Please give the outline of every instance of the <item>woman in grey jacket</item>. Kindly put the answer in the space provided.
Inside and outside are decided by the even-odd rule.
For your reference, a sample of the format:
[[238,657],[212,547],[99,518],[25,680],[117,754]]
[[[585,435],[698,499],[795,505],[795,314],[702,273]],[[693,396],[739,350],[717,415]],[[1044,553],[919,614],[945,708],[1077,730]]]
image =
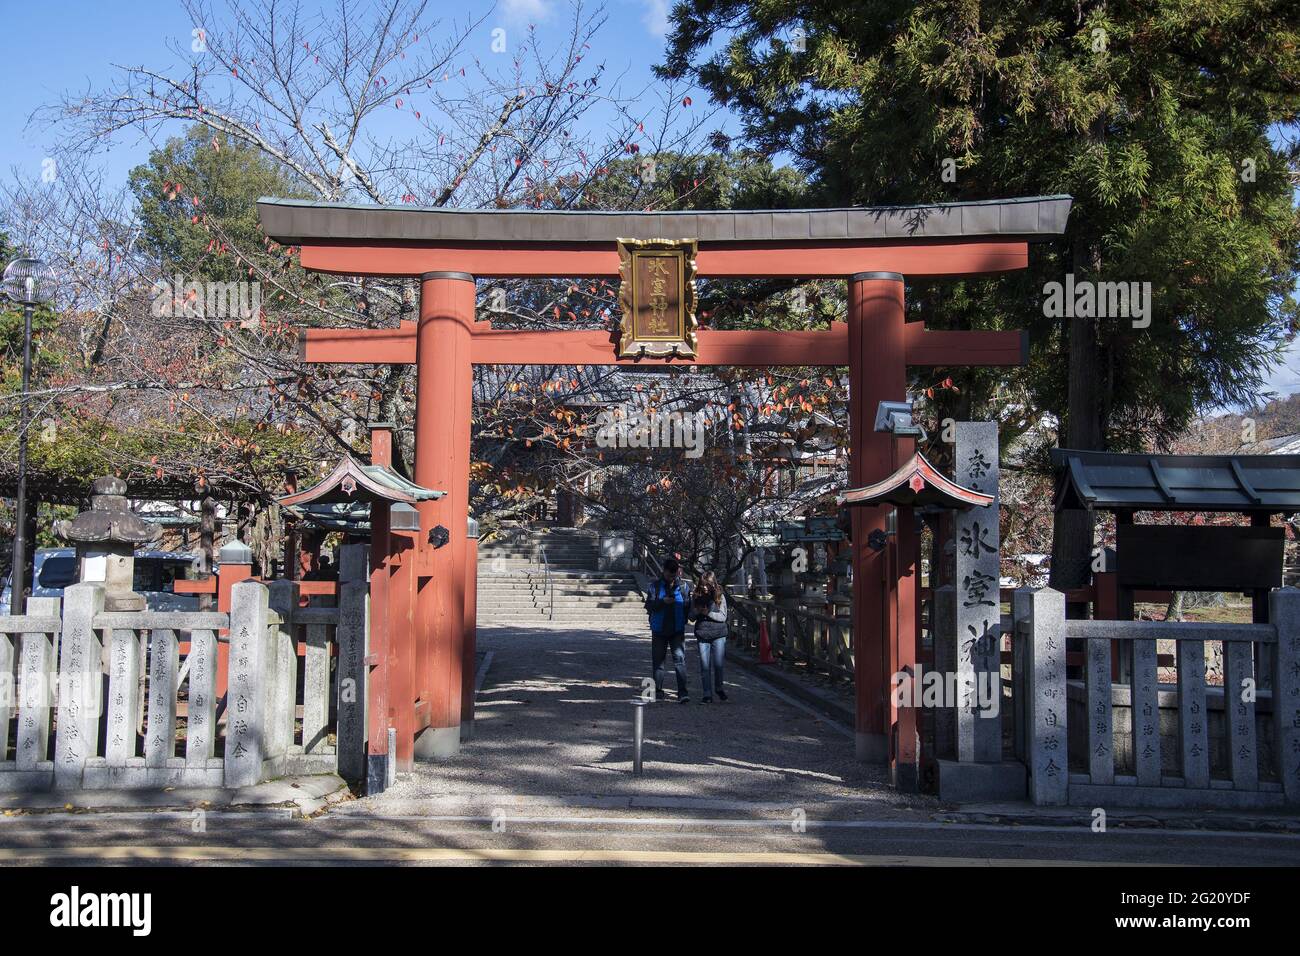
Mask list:
[[703,686],[702,703],[711,703],[715,688],[720,701],[728,700],[723,684],[723,678],[728,612],[725,593],[719,585],[713,572],[704,572],[692,596],[692,617],[695,622],[695,635],[700,656],[701,678]]

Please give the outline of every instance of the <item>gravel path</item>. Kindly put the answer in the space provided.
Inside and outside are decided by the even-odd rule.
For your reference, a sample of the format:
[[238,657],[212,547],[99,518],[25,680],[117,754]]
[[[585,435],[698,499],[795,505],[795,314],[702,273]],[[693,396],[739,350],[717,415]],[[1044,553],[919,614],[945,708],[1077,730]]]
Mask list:
[[786,812],[793,807],[818,807],[818,812],[891,817],[931,811],[938,805],[928,798],[899,794],[887,788],[884,768],[857,763],[849,730],[802,708],[733,664],[727,671],[729,703],[700,704],[699,661],[693,637],[686,642],[692,701],[682,705],[672,699],[676,681],[669,670],[669,701],[650,706],[646,714],[644,776],[631,774],[633,701],[650,669],[649,633],[624,629],[574,629],[568,626],[484,627],[479,628],[478,647],[495,655],[478,699],[474,737],[454,759],[420,766],[383,794],[340,806],[343,813],[424,813],[475,812],[498,806],[744,810]]

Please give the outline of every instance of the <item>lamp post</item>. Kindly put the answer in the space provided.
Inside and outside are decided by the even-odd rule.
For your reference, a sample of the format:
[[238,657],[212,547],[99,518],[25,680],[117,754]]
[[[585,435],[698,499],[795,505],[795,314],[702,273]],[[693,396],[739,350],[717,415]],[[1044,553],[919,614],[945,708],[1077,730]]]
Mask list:
[[13,302],[22,305],[24,316],[23,360],[21,384],[19,438],[16,502],[16,521],[11,578],[10,614],[21,614],[25,612],[27,578],[26,567],[31,543],[27,539],[27,512],[26,473],[28,438],[28,397],[31,369],[32,313],[37,305],[49,300],[53,286],[46,265],[40,259],[24,257],[13,260],[4,270],[2,284],[4,295]]

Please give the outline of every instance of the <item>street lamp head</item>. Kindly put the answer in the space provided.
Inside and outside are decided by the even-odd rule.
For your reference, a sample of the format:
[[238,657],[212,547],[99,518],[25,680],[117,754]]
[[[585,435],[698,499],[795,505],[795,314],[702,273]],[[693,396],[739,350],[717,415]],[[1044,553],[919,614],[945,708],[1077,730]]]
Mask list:
[[28,257],[23,257],[14,260],[4,269],[2,284],[4,295],[15,303],[28,306],[35,306],[51,300],[53,293],[53,280],[49,269],[41,259]]

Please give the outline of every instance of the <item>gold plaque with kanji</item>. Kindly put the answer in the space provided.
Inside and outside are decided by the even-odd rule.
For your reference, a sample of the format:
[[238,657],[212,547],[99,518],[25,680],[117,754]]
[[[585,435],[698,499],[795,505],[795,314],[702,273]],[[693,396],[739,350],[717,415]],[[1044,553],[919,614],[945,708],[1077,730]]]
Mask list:
[[695,285],[697,242],[693,240],[620,240],[618,244],[621,279],[619,303],[622,315],[618,351],[618,357],[694,357],[696,353],[696,317],[697,297]]

